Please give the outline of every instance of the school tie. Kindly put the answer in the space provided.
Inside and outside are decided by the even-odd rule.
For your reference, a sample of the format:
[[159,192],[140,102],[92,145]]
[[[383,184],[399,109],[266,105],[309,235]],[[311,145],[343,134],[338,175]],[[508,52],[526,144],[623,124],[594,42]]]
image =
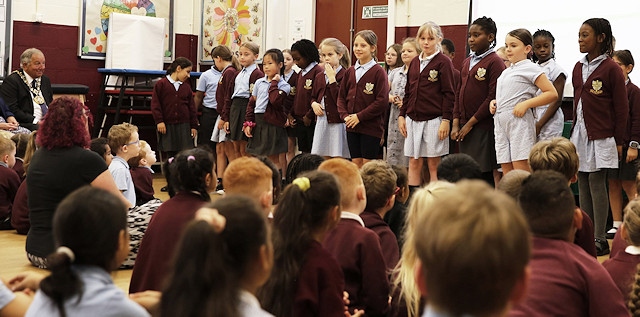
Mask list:
[[[45,101],[43,103],[39,105],[41,108],[42,116],[43,118],[46,114],[48,110],[48,108]],[[33,81],[32,79],[32,87],[35,89],[37,89],[36,80],[35,78]],[[41,95],[41,92],[40,93]]]

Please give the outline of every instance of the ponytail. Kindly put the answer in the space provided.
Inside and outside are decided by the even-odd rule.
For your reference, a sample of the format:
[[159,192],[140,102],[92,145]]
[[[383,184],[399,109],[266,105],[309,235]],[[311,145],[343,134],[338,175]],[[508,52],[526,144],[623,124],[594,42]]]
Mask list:
[[299,271],[305,260],[305,255],[310,243],[314,240],[313,235],[327,225],[328,217],[331,210],[340,204],[340,195],[338,183],[333,175],[322,171],[314,171],[295,179],[292,184],[286,187],[274,212],[273,226],[274,230],[274,268],[270,278],[258,294],[264,308],[276,316],[291,316],[292,301],[297,285]]
[[261,247],[268,244],[266,220],[255,203],[248,197],[230,195],[222,198],[203,208],[207,211],[214,209],[218,211],[217,218],[224,219],[213,224],[203,220],[195,220],[186,227],[177,249],[160,305],[160,316],[238,316],[239,297],[242,281],[252,268],[252,264],[259,259]]
[[628,298],[627,306],[629,311],[633,317],[640,317],[640,271],[638,271],[640,268],[640,264],[636,268],[636,273],[634,276],[634,281],[631,286],[631,290],[629,294]]
[[60,313],[60,317],[66,317],[66,312],[64,306],[66,300],[82,292],[82,283],[76,273],[72,271],[71,267],[72,261],[71,257],[65,253],[57,251],[47,258],[48,267],[51,271],[50,275],[43,279],[40,285],[40,290],[54,302]]

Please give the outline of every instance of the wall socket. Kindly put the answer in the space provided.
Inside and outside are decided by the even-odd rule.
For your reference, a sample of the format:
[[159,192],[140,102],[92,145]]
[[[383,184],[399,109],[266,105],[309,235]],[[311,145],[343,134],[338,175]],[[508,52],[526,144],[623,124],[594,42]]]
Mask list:
[[35,22],[41,23],[43,22],[44,14],[42,13],[35,13],[34,18]]

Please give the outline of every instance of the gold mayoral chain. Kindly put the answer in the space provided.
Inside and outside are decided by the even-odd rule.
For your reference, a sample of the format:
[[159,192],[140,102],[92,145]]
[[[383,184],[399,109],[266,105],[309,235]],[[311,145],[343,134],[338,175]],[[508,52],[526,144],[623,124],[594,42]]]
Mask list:
[[41,105],[45,104],[45,100],[42,96],[41,89],[41,81],[38,79],[33,79],[36,83],[36,87],[34,88],[33,86],[29,85],[28,80],[24,74],[24,73],[17,70],[16,69],[15,73],[18,73],[21,78],[30,90],[33,96],[33,100],[36,104]]

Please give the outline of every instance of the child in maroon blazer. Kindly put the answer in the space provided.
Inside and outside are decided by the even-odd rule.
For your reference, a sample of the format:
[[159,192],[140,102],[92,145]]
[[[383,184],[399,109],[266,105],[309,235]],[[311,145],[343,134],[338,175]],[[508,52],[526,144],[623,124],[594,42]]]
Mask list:
[[455,95],[454,90],[454,69],[451,60],[440,52],[443,35],[441,28],[433,22],[427,22],[419,28],[416,38],[422,49],[422,53],[418,57],[413,59],[408,69],[404,100],[398,119],[399,130],[405,137],[404,154],[409,157],[409,186],[413,188],[422,184],[422,169],[425,156],[427,163],[431,181],[437,180],[437,168],[442,156],[449,153],[449,144],[448,139]]
[[640,88],[631,82],[628,74],[634,69],[634,60],[630,50],[619,50],[614,52],[612,59],[622,68],[626,83],[627,93],[629,104],[629,119],[627,129],[627,136],[623,145],[623,155],[619,162],[619,168],[608,172],[609,190],[609,197],[613,221],[613,228],[607,232],[607,239],[612,239],[622,222],[622,192],[623,188],[629,200],[636,196],[637,189],[635,181],[638,170],[638,142],[640,142]]
[[193,97],[193,92],[188,81],[192,67],[192,62],[183,57],[178,57],[172,63],[167,70],[167,76],[163,78],[155,84],[151,102],[151,108],[154,120],[157,126],[158,138],[158,145],[161,151],[167,152],[167,157],[171,157],[181,150],[192,148],[194,145],[193,139],[196,137],[198,125],[197,114]]
[[304,153],[310,153],[314,136],[315,124],[315,115],[311,107],[311,96],[317,75],[323,72],[323,68],[318,65],[320,60],[319,54],[318,50],[313,42],[307,39],[303,39],[294,43],[291,47],[291,55],[294,61],[301,70],[298,74],[298,78],[294,93],[295,96],[293,106],[289,112],[289,124],[293,129],[296,138],[298,143],[298,149]]
[[635,278],[638,264],[640,264],[640,200],[635,199],[629,202],[624,211],[624,221],[618,233],[628,244],[624,250],[615,254],[612,253],[611,258],[605,261],[603,265],[624,296],[625,302],[629,299],[629,295],[635,282]]
[[342,317],[346,313],[343,301],[344,277],[337,261],[321,244],[328,232],[334,228],[339,219],[340,191],[335,177],[326,172],[312,171],[296,179],[284,191],[274,213],[273,228],[274,265],[270,278],[258,293],[260,301],[265,309],[276,316],[289,317],[305,317],[309,316],[328,317]]
[[323,245],[337,260],[344,274],[345,280],[345,289],[349,296],[350,303],[349,308],[351,312],[355,309],[366,311],[367,316],[384,316],[388,308],[389,289],[385,261],[381,250],[380,239],[375,232],[365,227],[365,223],[360,216],[365,209],[367,202],[366,192],[360,172],[354,163],[342,158],[332,158],[321,163],[317,170],[330,172],[337,178],[340,185],[341,209],[340,220],[335,229],[328,233]]
[[250,100],[247,106],[243,131],[249,139],[247,146],[247,153],[256,156],[268,156],[271,161],[276,164],[278,170],[282,169],[279,160],[279,154],[287,152],[287,138],[285,127],[287,120],[287,116],[283,108],[284,102],[290,90],[289,84],[280,76],[284,74],[284,57],[280,49],[270,49],[263,55],[263,69],[266,76],[257,80],[254,86]]
[[621,69],[610,57],[613,52],[613,37],[610,22],[601,18],[593,18],[585,21],[580,28],[578,41],[581,53],[587,53],[574,67],[572,79],[574,91],[573,125],[570,139],[576,146],[580,161],[578,177],[580,206],[594,220],[594,232],[598,257],[610,253],[605,233],[609,206],[607,192],[607,170],[618,168],[618,162],[622,155],[622,150],[628,127],[629,107],[624,78]]
[[472,156],[479,164],[484,178],[489,184],[496,183],[499,179],[499,175],[495,149],[494,122],[489,110],[489,102],[494,99],[496,94],[497,80],[505,68],[505,64],[495,51],[497,27],[492,18],[482,17],[475,20],[469,28],[468,44],[473,54],[464,60],[461,70],[461,78],[460,89],[457,89],[453,113],[453,122],[450,138],[458,142],[460,152]]
[[[284,64],[285,69],[283,78],[290,85],[291,89],[289,94],[285,100],[284,107],[285,113],[289,114],[294,104],[295,96],[296,95],[295,90],[297,83],[298,75],[297,71],[293,68],[294,63],[290,48],[282,50],[285,59]],[[286,173],[286,168],[293,157],[295,157],[296,145],[296,140],[293,128],[290,124],[289,120],[287,120],[286,128],[288,139],[288,149],[287,153],[281,154],[280,159],[281,165],[285,168],[282,170],[283,180]]]
[[375,57],[377,52],[377,36],[372,30],[362,30],[355,35],[353,47],[353,52],[357,60],[356,64],[347,70],[344,81],[342,81],[338,97],[338,109],[341,118],[345,121],[347,132],[347,139],[352,160],[359,168],[368,161],[377,158],[384,131],[384,114],[388,112],[389,84],[387,74],[383,68],[377,64]]
[[15,143],[10,139],[0,136],[0,230],[7,230],[12,229],[10,219],[11,221],[11,211],[13,202],[21,182],[17,173],[12,169],[15,163],[16,159],[15,157],[16,149]]
[[337,99],[341,81],[344,78],[345,70],[351,66],[350,61],[349,52],[345,45],[336,38],[325,38],[320,45],[320,51],[324,64],[325,71],[316,75],[315,84],[312,94],[312,101],[311,105],[317,120],[314,133],[314,137],[311,152],[313,154],[324,156],[325,158],[334,157],[350,158],[349,148],[347,142],[345,123],[340,117],[337,107]]

